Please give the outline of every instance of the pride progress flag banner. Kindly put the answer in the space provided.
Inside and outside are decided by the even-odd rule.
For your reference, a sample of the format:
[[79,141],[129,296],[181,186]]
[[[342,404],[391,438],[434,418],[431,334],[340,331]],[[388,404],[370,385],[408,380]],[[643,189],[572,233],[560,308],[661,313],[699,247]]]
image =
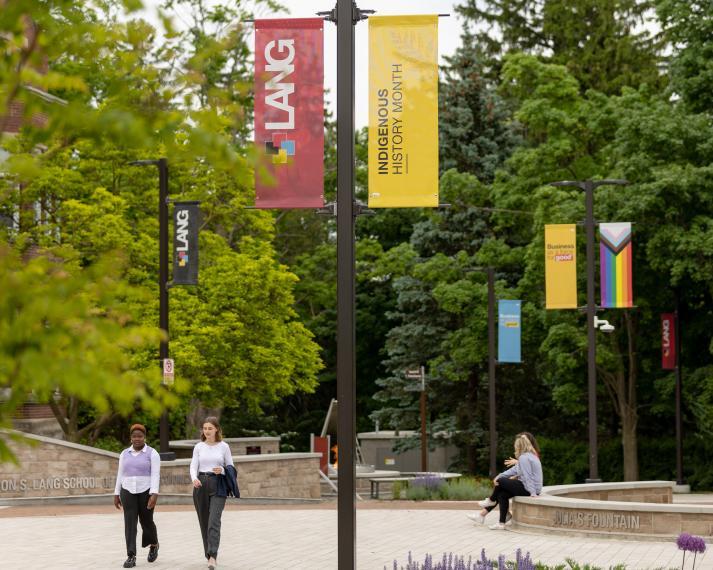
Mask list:
[[601,306],[605,308],[629,308],[633,306],[632,265],[632,231],[630,222],[622,222],[618,223],[599,223],[600,239],[600,274]]

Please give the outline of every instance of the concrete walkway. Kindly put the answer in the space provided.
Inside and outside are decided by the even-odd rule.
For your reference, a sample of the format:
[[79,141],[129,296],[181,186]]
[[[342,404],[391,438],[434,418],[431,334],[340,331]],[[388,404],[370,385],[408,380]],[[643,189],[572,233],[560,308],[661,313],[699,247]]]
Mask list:
[[[562,564],[568,558],[606,568],[623,562],[628,569],[681,568],[681,554],[674,543],[595,539],[533,534],[519,531],[494,531],[471,522],[465,517],[467,505],[461,504],[445,509],[443,503],[426,507],[422,504],[398,504],[383,502],[369,502],[360,506],[357,515],[357,567],[361,570],[392,570],[394,559],[405,566],[409,551],[421,562],[427,552],[440,557],[444,551],[478,558],[483,547],[491,559],[503,554],[512,560],[517,547],[530,552],[533,559],[550,564]],[[0,568],[61,569],[120,569],[125,558],[122,516],[110,506],[68,508],[16,507],[0,510]],[[333,504],[316,507],[247,506],[233,503],[224,513],[219,564],[220,570],[337,570],[337,513]],[[207,568],[202,558],[202,546],[195,513],[187,506],[159,507],[155,516],[161,546],[158,561],[152,565],[146,562],[146,549],[139,554],[137,567],[155,570],[198,570]],[[696,568],[713,570],[713,555],[708,552],[697,559]],[[492,512],[487,523],[496,522]]]

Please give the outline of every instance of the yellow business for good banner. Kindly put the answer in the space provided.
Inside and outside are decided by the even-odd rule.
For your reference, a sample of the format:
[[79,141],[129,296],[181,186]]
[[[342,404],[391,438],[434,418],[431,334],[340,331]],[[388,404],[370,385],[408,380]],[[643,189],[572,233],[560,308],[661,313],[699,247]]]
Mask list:
[[546,309],[562,309],[577,308],[576,229],[576,224],[545,225],[545,262],[546,284]]
[[369,16],[369,207],[438,207],[438,17],[434,15],[415,16]]

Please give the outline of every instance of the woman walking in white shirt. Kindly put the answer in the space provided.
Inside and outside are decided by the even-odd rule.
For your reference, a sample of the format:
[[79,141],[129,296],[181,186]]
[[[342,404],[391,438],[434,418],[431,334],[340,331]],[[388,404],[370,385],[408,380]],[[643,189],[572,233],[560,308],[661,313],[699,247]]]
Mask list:
[[146,428],[140,424],[133,424],[130,429],[131,446],[120,454],[114,497],[114,505],[119,510],[123,507],[127,558],[123,565],[124,569],[136,567],[136,550],[137,518],[142,528],[142,547],[149,546],[148,562],[153,562],[157,559],[159,547],[156,526],[153,520],[153,515],[158,496],[160,477],[160,457],[157,451],[145,444]]
[[208,570],[214,570],[217,566],[217,556],[220,539],[221,517],[226,501],[226,497],[217,496],[218,476],[225,474],[225,466],[234,464],[229,446],[222,439],[222,433],[217,417],[207,417],[203,422],[201,440],[194,448],[190,469],[190,473],[193,484],[193,501],[197,513],[203,541],[205,557],[208,561]]

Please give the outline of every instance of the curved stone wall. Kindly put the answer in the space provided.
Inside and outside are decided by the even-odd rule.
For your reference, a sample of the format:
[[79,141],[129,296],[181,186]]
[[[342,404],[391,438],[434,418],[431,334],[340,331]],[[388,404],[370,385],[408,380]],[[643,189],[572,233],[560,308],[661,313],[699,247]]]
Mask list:
[[687,532],[701,536],[708,540],[713,539],[713,505],[672,504],[673,481],[646,481],[641,482],[601,483],[544,487],[540,497],[517,497],[513,502],[513,525],[525,529],[554,531],[566,533],[609,536],[620,538],[645,539],[668,539],[677,537],[681,532]]
[[[74,499],[106,501],[106,495],[113,494],[119,455],[112,452],[41,436],[12,432],[16,436],[25,440],[24,445],[8,439],[9,444],[20,464],[0,463],[0,505],[51,499],[62,501]],[[241,497],[247,499],[320,499],[319,453],[267,453],[260,455],[237,455],[233,457],[238,474]],[[161,462],[161,479],[160,492],[163,504],[171,500],[191,502],[192,488],[189,472],[190,458]],[[1,437],[11,432],[0,432]]]

